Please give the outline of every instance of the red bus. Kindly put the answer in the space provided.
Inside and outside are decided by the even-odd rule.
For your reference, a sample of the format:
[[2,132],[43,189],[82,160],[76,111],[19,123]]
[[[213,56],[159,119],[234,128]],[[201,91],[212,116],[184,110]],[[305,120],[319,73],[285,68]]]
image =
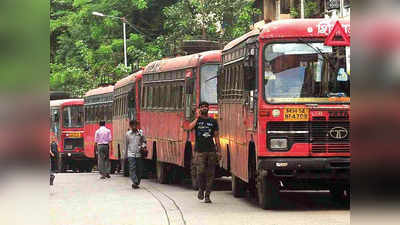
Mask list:
[[[280,190],[306,189],[329,190],[336,199],[348,199],[350,188],[349,182],[350,174],[350,67],[349,63],[350,41],[350,21],[341,19],[337,26],[335,20],[305,19],[303,20],[283,20],[267,24],[260,30],[253,30],[226,45],[222,53],[222,70],[218,77],[218,93],[220,133],[223,157],[222,166],[232,173],[232,190],[235,197],[243,196],[247,190],[254,196],[258,197],[259,205],[263,208],[273,208],[277,206]],[[328,46],[330,42],[335,46]]]
[[125,150],[125,141],[126,133],[129,128],[129,121],[133,119],[137,120],[140,125],[140,99],[142,71],[139,71],[126,77],[117,82],[114,87],[113,100],[113,117],[112,121],[113,135],[113,149],[115,149],[117,154],[116,156],[119,160],[125,176],[129,176],[129,169],[127,161],[127,156]]
[[[103,119],[106,123],[106,127],[112,130],[113,101],[113,94],[114,86],[110,85],[111,86],[101,87],[90,90],[85,94],[84,99],[85,123],[84,132],[85,140],[85,156],[91,159],[91,163],[88,163],[87,166],[91,170],[96,163],[97,165],[97,153],[94,138],[96,130],[99,128],[99,122]],[[115,173],[118,165],[118,152],[114,151],[111,144],[110,146],[109,157],[111,161],[111,173]]]
[[84,171],[84,166],[87,160],[84,153],[84,136],[83,138],[84,125],[83,99],[65,99],[63,100],[54,100],[50,101],[51,122],[50,135],[50,141],[54,140],[57,142],[59,154],[58,159],[58,169],[60,172],[64,172],[68,169],[75,171]]
[[[181,181],[184,175],[190,176],[190,170],[193,175],[193,181],[195,181],[195,171],[191,170],[192,164],[192,148],[194,137],[193,133],[186,132],[182,129],[183,125],[188,123],[194,119],[194,113],[196,107],[200,101],[206,101],[210,103],[210,110],[209,112],[212,117],[217,117],[217,82],[216,75],[220,66],[221,56],[221,51],[209,51],[196,54],[157,61],[151,63],[147,65],[143,72],[140,124],[147,138],[147,144],[149,152],[148,159],[153,159],[156,163],[156,172],[158,182],[163,183],[173,182],[174,183]],[[192,184],[196,188],[196,181]]]

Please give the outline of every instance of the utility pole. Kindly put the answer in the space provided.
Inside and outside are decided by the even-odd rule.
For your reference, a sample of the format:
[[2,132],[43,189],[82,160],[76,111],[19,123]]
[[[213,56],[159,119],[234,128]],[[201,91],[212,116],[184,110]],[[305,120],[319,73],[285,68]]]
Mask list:
[[304,19],[304,0],[300,0],[301,6],[301,19]]
[[127,66],[127,55],[126,40],[126,21],[125,17],[122,17],[121,19],[123,23],[123,30],[124,46],[124,62],[126,68]]

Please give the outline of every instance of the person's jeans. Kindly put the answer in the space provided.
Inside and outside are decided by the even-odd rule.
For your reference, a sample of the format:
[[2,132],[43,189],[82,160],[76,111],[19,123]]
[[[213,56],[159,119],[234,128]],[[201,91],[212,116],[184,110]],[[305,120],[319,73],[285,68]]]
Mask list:
[[107,145],[99,144],[98,147],[98,169],[101,175],[102,176],[106,176],[110,174],[111,167],[111,163],[109,159],[109,146]]
[[143,171],[143,159],[141,158],[132,157],[128,157],[129,167],[130,177],[133,183],[137,185],[141,184],[140,183]]

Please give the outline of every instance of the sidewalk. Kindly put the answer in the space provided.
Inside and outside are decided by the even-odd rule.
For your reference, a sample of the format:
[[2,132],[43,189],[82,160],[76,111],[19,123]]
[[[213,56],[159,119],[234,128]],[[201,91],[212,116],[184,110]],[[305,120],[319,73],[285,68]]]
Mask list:
[[[74,173],[56,174],[54,186],[50,186],[50,195],[49,199],[50,213],[50,224],[59,225],[76,225],[80,224],[101,225],[162,225],[168,223],[166,219],[164,210],[156,199],[144,188],[133,190],[129,179],[120,175],[112,175],[111,179],[101,180],[97,173],[78,174]],[[143,180],[144,187],[146,180]]]

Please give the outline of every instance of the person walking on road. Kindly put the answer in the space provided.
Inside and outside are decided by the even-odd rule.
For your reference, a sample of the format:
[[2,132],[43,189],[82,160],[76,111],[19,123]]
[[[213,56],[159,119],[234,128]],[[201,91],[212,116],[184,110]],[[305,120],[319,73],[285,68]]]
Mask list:
[[132,120],[129,122],[130,130],[126,134],[126,150],[128,158],[129,168],[130,177],[132,181],[132,188],[135,189],[139,188],[140,183],[143,171],[143,161],[142,157],[145,157],[147,152],[146,147],[146,139],[144,135],[143,136],[143,131],[137,128],[138,124],[137,120]]
[[215,169],[216,165],[221,158],[221,150],[218,130],[219,130],[217,121],[215,119],[208,117],[209,104],[206,102],[201,102],[198,109],[196,111],[196,116],[195,120],[190,123],[188,129],[189,130],[195,129],[195,158],[197,166],[197,176],[199,187],[198,195],[198,199],[202,200],[205,199],[205,203],[211,203],[210,194],[212,189],[215,173]]
[[55,177],[54,173],[55,173],[57,166],[56,161],[57,163],[58,150],[58,146],[56,142],[53,137],[50,147],[50,152],[49,150],[50,158],[50,184],[52,187]]
[[97,146],[98,154],[98,169],[101,176],[100,179],[110,178],[111,162],[110,164],[109,155],[110,143],[112,140],[111,133],[110,129],[106,128],[105,125],[105,121],[100,121],[99,123],[100,127],[95,133],[95,146]]

